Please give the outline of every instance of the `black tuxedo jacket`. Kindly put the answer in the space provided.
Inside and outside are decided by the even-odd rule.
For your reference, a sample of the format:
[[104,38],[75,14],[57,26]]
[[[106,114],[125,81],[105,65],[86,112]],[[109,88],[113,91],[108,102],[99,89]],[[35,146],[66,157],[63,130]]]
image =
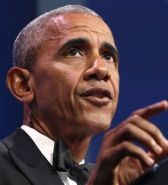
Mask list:
[[63,183],[60,178],[58,174],[54,171],[52,167],[45,157],[44,157],[31,139],[23,130],[19,129],[18,129],[11,135],[0,142],[0,185],[63,185]]
[[[41,153],[29,136],[22,130],[18,129],[11,135],[0,142],[0,185],[64,185],[61,180],[57,172],[55,172],[50,164],[47,160]],[[161,162],[159,167],[155,173],[152,169],[135,182],[134,185],[168,185],[168,160],[166,160]]]

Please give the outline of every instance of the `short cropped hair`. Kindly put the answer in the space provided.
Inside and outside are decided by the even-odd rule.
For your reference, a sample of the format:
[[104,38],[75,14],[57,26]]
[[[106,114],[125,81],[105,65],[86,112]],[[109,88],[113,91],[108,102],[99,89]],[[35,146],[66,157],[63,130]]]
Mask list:
[[98,14],[90,9],[80,5],[69,5],[55,9],[40,16],[35,19],[28,24],[18,35],[14,43],[13,48],[13,66],[15,66],[31,70],[35,62],[37,57],[37,53],[40,46],[44,41],[48,39],[51,34],[51,33],[48,29],[48,24],[49,26],[52,22],[53,18],[54,18],[60,15],[69,14],[87,14],[98,17],[102,19]]

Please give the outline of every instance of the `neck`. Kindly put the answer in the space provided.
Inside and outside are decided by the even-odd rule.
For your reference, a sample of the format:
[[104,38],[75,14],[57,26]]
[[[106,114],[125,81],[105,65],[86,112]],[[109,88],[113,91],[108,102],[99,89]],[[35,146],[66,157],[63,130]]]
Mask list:
[[88,148],[90,143],[91,137],[83,138],[79,138],[73,137],[72,139],[68,138],[70,139],[65,139],[64,141],[65,143],[71,151],[73,157],[76,162],[79,163],[85,158]]
[[[56,141],[57,140],[63,140],[64,142],[71,151],[73,157],[76,162],[78,163],[82,161],[86,155],[88,148],[89,145],[92,137],[89,135],[84,134],[82,135],[79,130],[77,134],[75,133],[77,132],[69,132],[64,133],[64,128],[63,131],[59,129],[58,128],[58,132],[57,129],[49,129],[47,126],[47,124],[42,123],[36,119],[31,115],[29,118],[30,119],[24,119],[24,124],[32,128],[45,135],[51,139]],[[53,133],[53,130],[55,130],[57,131]]]

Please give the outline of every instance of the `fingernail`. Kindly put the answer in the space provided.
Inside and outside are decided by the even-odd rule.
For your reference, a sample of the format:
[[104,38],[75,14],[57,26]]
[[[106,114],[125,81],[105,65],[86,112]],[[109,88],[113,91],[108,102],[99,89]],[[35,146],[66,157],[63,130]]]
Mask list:
[[165,139],[163,139],[163,145],[168,147],[168,141]]
[[161,154],[163,150],[154,140],[152,143],[154,151],[158,154]]
[[163,147],[168,147],[168,140],[162,135],[160,135],[160,140]]
[[155,146],[155,150],[157,154],[161,154],[163,150],[160,146],[156,145]]
[[148,158],[148,161],[147,162],[149,166],[153,165],[154,164],[154,160],[152,158]]

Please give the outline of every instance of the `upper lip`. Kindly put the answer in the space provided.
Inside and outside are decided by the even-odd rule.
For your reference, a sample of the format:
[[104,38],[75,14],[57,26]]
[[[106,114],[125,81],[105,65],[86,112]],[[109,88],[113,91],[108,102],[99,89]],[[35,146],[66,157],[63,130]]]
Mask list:
[[105,88],[90,88],[81,93],[81,96],[86,97],[90,96],[94,96],[99,98],[108,97],[110,99],[112,99],[112,95],[111,91]]

